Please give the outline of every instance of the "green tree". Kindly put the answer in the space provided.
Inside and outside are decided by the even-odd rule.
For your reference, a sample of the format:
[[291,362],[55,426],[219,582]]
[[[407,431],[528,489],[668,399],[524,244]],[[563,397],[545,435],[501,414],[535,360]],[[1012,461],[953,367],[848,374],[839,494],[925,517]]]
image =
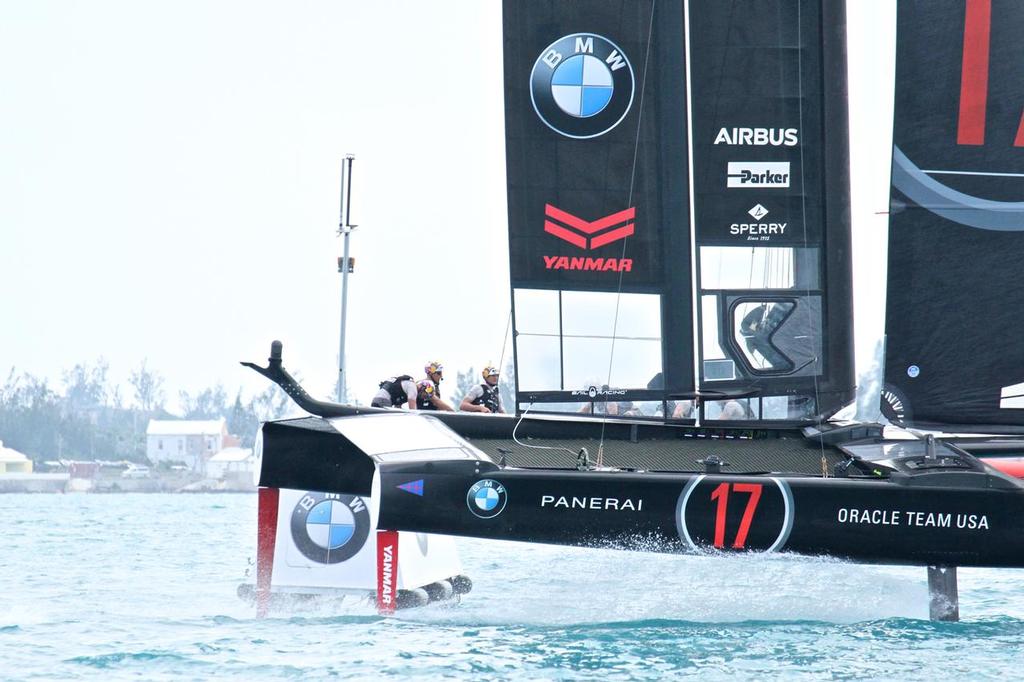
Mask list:
[[147,359],[142,359],[139,368],[130,374],[129,383],[133,386],[136,405],[142,412],[149,413],[161,408],[164,400],[163,388],[163,379],[159,374],[147,368]]
[[179,391],[179,400],[184,413],[184,419],[218,419],[222,416],[226,417],[229,411],[227,404],[227,396],[222,384],[214,387],[205,389],[192,397],[187,391]]

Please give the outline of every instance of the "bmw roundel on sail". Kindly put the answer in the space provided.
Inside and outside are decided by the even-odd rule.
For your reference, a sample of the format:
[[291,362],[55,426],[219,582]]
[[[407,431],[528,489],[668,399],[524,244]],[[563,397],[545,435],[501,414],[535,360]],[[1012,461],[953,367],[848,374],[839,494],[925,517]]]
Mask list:
[[580,139],[597,137],[608,132],[621,122],[631,107],[636,86],[632,66],[625,54],[615,43],[602,36],[589,33],[574,33],[558,39],[543,50],[534,64],[530,78],[530,94],[534,109],[539,117],[548,127],[564,136]]

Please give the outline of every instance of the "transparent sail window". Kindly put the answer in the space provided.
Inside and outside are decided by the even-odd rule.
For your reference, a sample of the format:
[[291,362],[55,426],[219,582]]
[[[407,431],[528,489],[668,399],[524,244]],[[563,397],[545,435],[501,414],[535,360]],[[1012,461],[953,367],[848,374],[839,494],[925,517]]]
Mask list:
[[562,292],[517,289],[515,293],[516,313],[516,341],[519,387],[523,391],[580,390],[591,387],[646,388],[649,381],[662,370],[661,304],[659,295],[566,291]]
[[755,420],[760,418],[760,404],[756,398],[741,398],[732,400],[710,401],[704,402],[704,417],[710,421],[730,421]]
[[736,343],[752,368],[757,371],[770,372],[791,371],[795,364],[775,345],[773,338],[784,322],[794,311],[796,304],[792,301],[748,301],[737,304],[733,311],[733,326]]
[[718,312],[718,297],[714,295],[703,295],[701,301],[703,380],[708,381],[734,380],[737,376],[735,362],[727,356],[720,342],[719,336],[720,322]]
[[737,247],[701,246],[700,251],[701,290],[819,289],[820,254],[818,248],[766,247]]

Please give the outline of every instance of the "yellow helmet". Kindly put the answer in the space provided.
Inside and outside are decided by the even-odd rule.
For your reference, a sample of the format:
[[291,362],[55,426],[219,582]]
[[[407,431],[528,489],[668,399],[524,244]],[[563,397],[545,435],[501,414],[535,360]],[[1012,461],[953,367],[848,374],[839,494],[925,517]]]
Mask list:
[[435,361],[428,361],[424,368],[426,374],[430,375],[434,373],[443,373],[443,366],[441,362]]
[[500,373],[497,367],[492,365],[487,365],[481,372],[483,378],[486,379],[491,376],[498,376]]

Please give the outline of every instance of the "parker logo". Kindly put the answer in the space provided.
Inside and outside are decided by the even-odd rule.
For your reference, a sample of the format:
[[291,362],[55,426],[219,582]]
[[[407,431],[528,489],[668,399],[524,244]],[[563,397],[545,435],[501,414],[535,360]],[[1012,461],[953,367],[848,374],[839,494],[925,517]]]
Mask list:
[[788,188],[790,184],[790,162],[728,162],[727,171],[727,188]]

